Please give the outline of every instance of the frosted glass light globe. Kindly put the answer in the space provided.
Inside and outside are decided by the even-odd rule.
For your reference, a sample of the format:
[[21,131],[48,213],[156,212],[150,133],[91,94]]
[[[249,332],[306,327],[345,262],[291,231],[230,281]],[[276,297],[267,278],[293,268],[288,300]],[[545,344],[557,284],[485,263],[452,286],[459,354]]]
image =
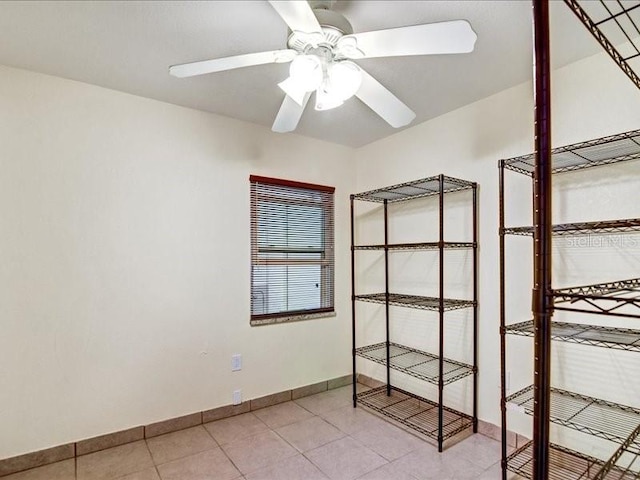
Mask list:
[[319,57],[312,55],[299,55],[290,63],[290,77],[300,88],[307,92],[310,92],[317,89],[323,81],[323,70]]
[[328,110],[341,106],[344,102],[338,95],[336,95],[328,82],[324,82],[322,86],[316,90],[316,97],[315,110],[321,111]]
[[331,86],[331,93],[344,101],[356,94],[362,83],[362,74],[360,69],[355,63],[348,61],[343,61],[330,65],[328,73]]

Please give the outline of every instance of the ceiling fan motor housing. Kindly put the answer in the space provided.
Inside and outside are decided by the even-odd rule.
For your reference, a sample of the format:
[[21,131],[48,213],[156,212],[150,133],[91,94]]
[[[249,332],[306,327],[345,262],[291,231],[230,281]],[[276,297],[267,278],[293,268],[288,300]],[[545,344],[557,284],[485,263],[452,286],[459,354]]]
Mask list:
[[332,9],[336,2],[336,0],[308,0],[308,2],[307,2],[312,10],[319,9],[326,9],[328,10]]
[[[324,38],[321,43],[334,48],[341,36],[353,34],[353,29],[349,21],[341,14],[328,9],[325,5],[329,5],[334,2],[329,1],[315,2],[317,4],[323,4],[321,8],[314,8],[313,13],[317,19],[321,27]],[[289,48],[293,49],[301,53],[305,53],[312,46],[305,32],[290,32],[290,33],[287,44]]]

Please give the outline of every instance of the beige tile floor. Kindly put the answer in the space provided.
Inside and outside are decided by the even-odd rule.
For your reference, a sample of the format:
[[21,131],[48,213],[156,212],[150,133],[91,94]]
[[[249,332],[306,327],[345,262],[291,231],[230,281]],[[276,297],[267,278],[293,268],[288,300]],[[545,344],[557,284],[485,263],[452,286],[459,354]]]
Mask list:
[[70,460],[5,477],[1,480],[275,480],[468,480],[496,480],[500,478],[500,444],[482,435],[472,435],[450,447],[440,455],[434,446],[360,408],[353,409],[351,405],[351,387],[345,387],[188,429],[86,455]]

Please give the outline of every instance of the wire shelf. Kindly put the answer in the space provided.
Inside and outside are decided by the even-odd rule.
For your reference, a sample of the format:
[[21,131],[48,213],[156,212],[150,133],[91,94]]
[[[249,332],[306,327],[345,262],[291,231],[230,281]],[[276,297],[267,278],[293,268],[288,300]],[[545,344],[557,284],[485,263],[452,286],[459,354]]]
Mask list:
[[[436,385],[439,383],[439,356],[395,343],[390,342],[389,364],[390,368]],[[450,384],[474,373],[473,366],[453,360],[444,358],[443,363],[443,384]],[[382,342],[377,344],[356,348],[356,355],[386,366],[386,343]]]
[[[440,242],[423,242],[421,243],[412,243],[390,244],[387,246],[390,251],[402,251],[425,250],[436,250],[440,248]],[[467,249],[474,248],[476,245],[472,242],[443,242],[443,249]],[[378,244],[376,245],[357,245],[352,248],[355,250],[385,250],[385,244]]]
[[[558,174],[593,167],[640,159],[640,129],[597,139],[552,149],[552,174]],[[535,169],[535,153],[525,155],[504,160],[504,168],[532,177]]]
[[604,480],[624,478],[625,479],[640,479],[640,427],[639,425],[605,464],[595,477],[595,480]]
[[[613,467],[610,473],[603,477],[596,477],[604,465],[604,461],[583,454],[555,444],[549,444],[549,480],[632,480],[638,478],[626,473],[618,467]],[[532,442],[528,442],[507,457],[507,469],[529,480],[533,480],[533,455]]]
[[640,89],[640,0],[605,1],[565,0],[566,4],[595,38],[614,61],[636,86]]
[[[604,234],[627,233],[636,231],[640,231],[640,219],[626,219],[622,220],[615,220],[571,223],[552,225],[553,236],[583,235],[586,234]],[[522,227],[515,227],[505,228],[503,232],[505,234],[528,236],[532,236],[535,228],[531,226],[524,226]]]
[[[555,309],[560,310],[574,311],[636,318],[640,318],[640,277],[626,280],[560,289],[555,289],[553,293]],[[626,307],[634,307],[639,311],[634,314],[619,311]]]
[[[387,396],[386,385],[357,394],[357,402],[414,430],[436,440],[438,439],[438,404],[419,396],[391,386],[391,396]],[[474,425],[472,417],[456,410],[443,406],[443,440],[451,437]]]
[[[551,408],[550,418],[551,422],[601,438],[620,443],[628,438],[640,423],[640,410],[627,406],[618,404],[555,388],[550,388]],[[534,387],[530,386],[507,397],[508,408],[519,410],[529,415],[533,415],[534,393]]]
[[[397,294],[389,293],[389,304],[392,305],[424,310],[439,311],[439,298],[413,295]],[[472,307],[476,304],[471,300],[449,299],[444,299],[444,311],[447,311]],[[374,293],[372,294],[355,295],[356,300],[373,303],[386,304],[386,297],[385,293]]]
[[[398,202],[423,197],[438,195],[440,192],[440,175],[426,178],[369,191],[363,192],[358,194],[352,195],[352,199],[382,203],[386,200],[389,203]],[[463,190],[472,189],[476,183],[447,176],[443,176],[443,193],[450,193]]]
[[[602,326],[562,322],[552,322],[551,329],[551,339],[559,341],[629,351],[635,351],[640,352],[640,330],[634,329]],[[505,330],[507,334],[533,337],[534,333],[533,319],[523,322],[506,326]]]

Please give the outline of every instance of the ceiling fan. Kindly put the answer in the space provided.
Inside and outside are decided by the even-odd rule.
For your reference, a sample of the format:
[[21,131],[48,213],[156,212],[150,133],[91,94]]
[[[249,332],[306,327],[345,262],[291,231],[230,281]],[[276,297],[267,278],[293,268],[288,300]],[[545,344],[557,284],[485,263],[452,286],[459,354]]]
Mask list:
[[273,63],[290,63],[289,77],[278,85],[286,94],[272,127],[273,131],[280,133],[294,131],[311,96],[315,91],[315,110],[326,110],[337,107],[353,96],[358,98],[394,128],[398,128],[409,124],[416,116],[412,110],[352,60],[367,58],[416,55],[469,53],[473,50],[477,36],[467,21],[460,20],[395,28],[354,34],[350,23],[340,14],[329,9],[335,0],[318,0],[308,2],[304,0],[268,0],[291,30],[286,49],[246,54],[172,66],[168,70],[173,76],[182,78],[245,67]]

